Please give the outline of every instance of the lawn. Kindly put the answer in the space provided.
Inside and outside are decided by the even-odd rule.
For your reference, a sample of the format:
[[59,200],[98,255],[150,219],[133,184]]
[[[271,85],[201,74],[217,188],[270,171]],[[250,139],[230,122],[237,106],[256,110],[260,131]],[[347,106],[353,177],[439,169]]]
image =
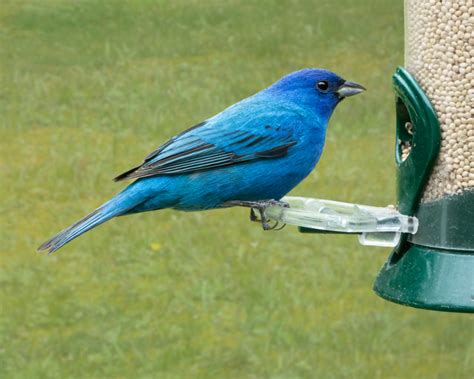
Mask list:
[[0,188],[0,378],[471,378],[474,368],[474,330],[472,316],[416,310],[386,302],[371,292],[373,282],[390,249],[362,247],[352,236],[306,235],[289,226],[280,232],[263,232],[257,224],[249,223],[247,209],[230,209],[201,213],[157,212],[115,219],[76,240],[56,254],[48,256],[34,252],[40,243],[105,201],[123,186],[110,179],[142,160],[144,156],[173,135],[266,86],[288,72],[305,67],[326,67],[369,88],[366,93],[341,103],[331,121],[325,152],[316,170],[291,194],[383,206],[396,202],[394,168],[394,103],[390,76],[403,61],[403,4],[402,0],[146,1],[3,0],[0,5],[0,138],[2,184]]

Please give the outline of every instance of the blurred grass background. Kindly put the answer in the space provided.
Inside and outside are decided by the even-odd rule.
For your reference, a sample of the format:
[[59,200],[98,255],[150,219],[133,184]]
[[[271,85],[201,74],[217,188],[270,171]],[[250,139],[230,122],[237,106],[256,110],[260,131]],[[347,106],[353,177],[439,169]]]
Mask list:
[[110,179],[141,160],[146,154],[173,135],[266,86],[287,72],[305,67],[325,67],[368,87],[366,94],[342,103],[331,120],[326,150],[318,167],[292,194],[384,206],[395,202],[393,97],[390,80],[396,66],[403,63],[403,3],[395,0],[165,1],[39,1],[3,0],[0,5],[1,122],[0,255],[0,378],[471,378],[474,368],[473,317],[411,309],[382,301],[370,288],[390,249],[360,247],[354,237],[299,234],[293,226],[276,233],[264,233],[259,226],[248,222],[248,210],[237,209],[195,213],[164,211],[113,220],[67,246],[58,254],[47,257],[34,252],[42,241],[99,205],[122,187]]

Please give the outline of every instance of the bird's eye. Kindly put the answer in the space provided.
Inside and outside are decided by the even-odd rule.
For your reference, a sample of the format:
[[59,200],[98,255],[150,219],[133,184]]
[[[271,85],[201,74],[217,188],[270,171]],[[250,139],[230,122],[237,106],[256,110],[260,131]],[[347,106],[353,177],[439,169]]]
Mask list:
[[317,84],[317,88],[322,91],[327,91],[329,87],[329,85],[328,81],[319,81]]

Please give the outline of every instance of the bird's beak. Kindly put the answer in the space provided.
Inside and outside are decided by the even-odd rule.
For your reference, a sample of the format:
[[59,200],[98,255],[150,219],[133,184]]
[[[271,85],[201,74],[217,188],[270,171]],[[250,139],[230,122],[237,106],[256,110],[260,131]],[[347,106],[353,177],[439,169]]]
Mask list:
[[352,82],[348,81],[345,81],[336,91],[340,99],[356,95],[366,90],[366,88],[359,84]]

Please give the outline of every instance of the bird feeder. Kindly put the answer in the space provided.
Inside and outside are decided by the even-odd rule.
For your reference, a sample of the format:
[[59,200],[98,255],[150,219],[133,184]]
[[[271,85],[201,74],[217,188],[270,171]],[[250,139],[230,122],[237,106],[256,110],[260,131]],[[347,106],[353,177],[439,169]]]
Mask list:
[[324,200],[288,197],[283,199],[290,207],[269,207],[267,216],[275,220],[299,226],[301,232],[318,233],[356,233],[363,245],[393,246],[394,250],[378,275],[374,287],[375,292],[384,299],[410,306],[443,311],[474,312],[474,108],[474,73],[472,69],[474,56],[473,21],[473,9],[468,0],[447,1],[405,0],[405,68],[398,68],[393,77],[396,112],[396,138],[395,155],[398,197],[396,209],[372,207]]
[[473,23],[473,9],[468,0],[450,1],[405,0],[405,69],[399,68],[393,77],[396,100],[396,161],[398,180],[398,209],[403,215],[416,216],[419,226],[415,234],[404,236],[379,274],[374,287],[377,294],[388,300],[412,306],[436,310],[474,312],[474,111],[473,107],[474,85],[474,73],[472,69],[474,56]]

